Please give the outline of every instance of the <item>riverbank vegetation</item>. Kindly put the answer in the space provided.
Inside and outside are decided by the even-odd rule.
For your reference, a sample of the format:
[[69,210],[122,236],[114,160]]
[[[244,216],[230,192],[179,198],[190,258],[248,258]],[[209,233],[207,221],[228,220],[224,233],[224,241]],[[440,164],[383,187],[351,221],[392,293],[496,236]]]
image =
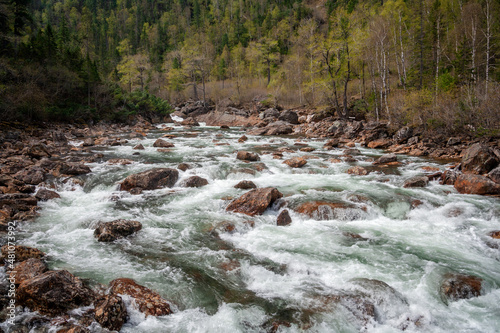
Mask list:
[[262,0],[258,1],[240,0],[118,0],[114,1],[82,0],[20,0],[2,0],[0,8],[0,37],[2,44],[0,67],[0,109],[9,118],[53,119],[115,119],[143,109],[138,103],[130,103],[134,96],[142,96],[143,102],[164,113],[171,110],[161,99],[175,103],[190,99],[216,104],[223,100],[241,104],[257,99],[270,105],[279,104],[289,107],[307,107],[344,117],[355,116],[388,121],[396,126],[417,125],[454,132],[467,130],[477,135],[495,135],[500,127],[500,70],[498,66],[500,22],[500,2],[496,0],[399,0],[377,1],[337,0]]

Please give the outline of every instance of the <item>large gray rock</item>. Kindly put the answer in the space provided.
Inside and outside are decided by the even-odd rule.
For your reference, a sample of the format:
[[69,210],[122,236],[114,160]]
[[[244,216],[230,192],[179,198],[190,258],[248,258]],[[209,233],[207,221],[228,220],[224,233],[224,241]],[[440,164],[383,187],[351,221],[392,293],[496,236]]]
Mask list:
[[253,189],[230,203],[226,209],[228,211],[232,211],[237,213],[241,213],[252,216],[260,215],[275,201],[284,195],[275,188],[268,187],[268,188]]
[[142,229],[142,225],[140,222],[136,221],[119,219],[111,222],[100,223],[94,232],[94,236],[101,242],[111,242],[117,239],[126,237]]
[[297,113],[291,110],[286,110],[282,112],[281,113],[278,118],[279,120],[287,122],[293,124],[299,124],[298,117]]
[[493,169],[499,164],[499,160],[491,148],[484,144],[476,143],[470,147],[466,150],[462,159],[461,167],[463,172],[468,173],[479,174],[479,175],[487,173]]

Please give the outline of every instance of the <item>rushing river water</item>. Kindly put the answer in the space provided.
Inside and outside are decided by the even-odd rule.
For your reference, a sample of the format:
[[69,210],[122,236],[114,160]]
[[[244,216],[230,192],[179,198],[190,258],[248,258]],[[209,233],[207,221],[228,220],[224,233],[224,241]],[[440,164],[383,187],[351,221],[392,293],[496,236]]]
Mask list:
[[[344,149],[324,150],[324,140],[300,140],[317,150],[302,153],[295,137],[250,137],[247,142],[237,143],[242,131],[205,127],[187,130],[177,126],[170,133],[178,136],[170,140],[176,144],[169,152],[158,152],[152,143],[166,131],[153,131],[144,139],[130,139],[127,145],[94,149],[105,156],[101,162],[90,164],[92,173],[84,177],[85,185],[57,184],[61,198],[41,204],[40,217],[33,223],[23,225],[19,234],[22,244],[36,247],[47,253],[50,269],[65,269],[94,283],[107,284],[118,277],[128,277],[156,291],[175,304],[175,313],[168,316],[147,318],[128,304],[129,319],[121,332],[263,332],[275,322],[288,322],[290,326],[281,325],[278,332],[401,332],[402,328],[407,332],[498,332],[500,328],[500,250],[488,246],[488,231],[500,229],[500,199],[459,194],[450,186],[443,186],[434,181],[424,188],[403,188],[403,181],[409,177],[425,173],[422,167],[431,166],[444,170],[446,165],[439,162],[415,157],[399,156],[402,166],[376,169],[366,176],[348,175],[345,170],[354,165],[372,167],[371,160],[381,155],[382,151],[357,147],[361,152],[356,163],[331,163],[329,159],[340,158]],[[233,188],[240,180],[251,180],[259,187],[277,187],[283,194],[292,218],[291,226],[276,226],[276,218],[282,208],[275,207],[256,217],[226,212],[229,201],[248,191]],[[176,167],[181,163],[188,163],[192,168],[181,172],[176,186],[135,195],[118,191],[117,186],[126,176],[155,167]],[[481,297],[446,303],[441,298],[439,288],[443,275],[449,272],[471,274],[484,279]],[[139,220],[144,228],[133,236],[111,243],[98,243],[92,234],[99,221],[121,219]],[[294,212],[293,208],[303,202],[313,200],[349,203],[355,207],[318,221]],[[208,179],[209,185],[199,188],[183,188],[178,185],[193,174]],[[358,296],[367,297],[375,306],[375,319],[364,318]],[[235,159],[237,149],[260,153],[261,161],[248,163]],[[308,162],[302,169],[294,169],[282,163],[285,158],[309,155]],[[113,165],[105,162],[113,158],[126,158],[135,162],[127,165]],[[283,159],[274,159],[270,153],[284,147],[294,150],[283,154]],[[227,221],[236,225],[233,232],[223,231]],[[139,143],[145,146],[138,156],[132,147]]]

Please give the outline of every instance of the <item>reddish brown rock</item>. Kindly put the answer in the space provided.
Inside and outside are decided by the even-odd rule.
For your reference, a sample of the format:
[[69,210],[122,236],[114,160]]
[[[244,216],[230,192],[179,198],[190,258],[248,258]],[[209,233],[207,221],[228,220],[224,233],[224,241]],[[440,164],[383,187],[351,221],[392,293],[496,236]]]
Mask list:
[[16,193],[10,193],[8,194],[0,194],[0,207],[7,206],[11,207],[14,211],[27,211],[38,205],[37,204],[37,200],[35,197],[28,194]]
[[258,187],[251,181],[245,180],[244,180],[242,181],[241,181],[237,184],[233,187],[235,188],[242,189],[253,189]]
[[198,176],[191,176],[182,182],[181,186],[186,187],[201,187],[207,185],[208,185],[208,180]]
[[133,161],[128,159],[116,158],[115,159],[111,159],[107,161],[108,164],[115,165],[128,165],[133,163]]
[[464,154],[461,165],[461,170],[466,173],[481,174],[487,173],[496,167],[499,163],[499,158],[495,154],[491,148],[484,144],[476,143],[467,149]]
[[252,153],[247,151],[238,151],[236,158],[240,160],[249,161],[260,161],[260,157],[256,153]]
[[141,144],[139,144],[135,146],[132,148],[135,150],[143,150],[145,149],[143,145]]
[[113,294],[109,294],[96,301],[94,305],[95,307],[95,320],[104,328],[109,330],[120,331],[120,330],[127,319],[127,311],[124,303],[121,297]]
[[134,188],[140,188],[144,190],[151,190],[158,189],[166,187],[173,187],[178,179],[178,172],[176,169],[164,168],[156,168],[128,176],[120,185],[120,191],[129,191]]
[[339,143],[339,140],[337,139],[331,139],[324,144],[323,148],[330,150],[334,148],[338,147]]
[[241,136],[238,140],[239,143],[242,143],[248,140],[247,136],[243,135],[244,136]]
[[48,269],[47,265],[42,260],[34,258],[30,258],[30,259],[23,261],[16,265],[12,273],[12,270],[10,276],[14,280],[16,285],[18,285],[25,281],[35,277],[47,271]]
[[305,214],[311,218],[318,220],[328,220],[334,218],[336,210],[342,209],[342,210],[355,208],[354,206],[349,204],[341,203],[337,203],[322,201],[309,201],[311,202],[306,202],[297,207],[295,211],[301,214]]
[[34,166],[27,168],[18,172],[14,175],[15,178],[23,182],[24,183],[33,185],[37,185],[44,181],[45,179],[45,173],[43,169],[37,166]]
[[166,141],[162,139],[158,139],[154,142],[153,147],[164,148],[171,148],[176,146],[172,143]]
[[111,293],[116,294],[129,295],[135,299],[135,303],[140,311],[144,313],[147,317],[148,315],[159,316],[168,315],[172,313],[170,306],[170,304],[157,293],[147,288],[136,283],[134,280],[126,278],[119,278],[110,282]]
[[93,302],[95,296],[94,292],[83,284],[81,280],[65,270],[60,271],[49,271],[21,283],[17,291],[17,300],[19,305],[27,306],[33,311],[38,311],[43,314],[52,315],[60,315],[71,309],[89,305]]
[[457,178],[454,184],[456,190],[460,193],[467,194],[490,195],[496,195],[500,194],[500,184],[497,184],[488,178],[480,175],[470,174],[460,174]]
[[200,126],[200,125],[194,118],[190,117],[186,119],[184,119],[181,123],[181,125],[186,126]]
[[440,291],[443,298],[448,301],[455,301],[461,299],[466,299],[479,296],[481,295],[482,279],[475,276],[449,273],[444,276],[442,283],[440,287]]
[[370,172],[364,168],[360,166],[355,166],[350,168],[347,171],[348,174],[359,175],[359,176],[366,175]]
[[238,213],[241,213],[252,216],[256,215],[260,215],[275,201],[283,196],[276,188],[267,187],[269,188],[254,189],[246,193],[237,199],[230,203],[226,210]]
[[496,167],[496,168],[492,170],[488,173],[488,177],[496,183],[500,184],[500,167]]
[[307,162],[304,158],[300,157],[293,157],[293,158],[285,160],[283,163],[293,168],[300,168],[304,166]]
[[379,139],[369,142],[367,146],[370,148],[375,149],[383,149],[389,147],[391,144],[392,143],[390,139],[386,138],[383,138]]
[[94,230],[94,236],[101,242],[111,242],[117,239],[126,237],[142,229],[142,225],[140,222],[136,221],[119,219],[111,222],[99,223],[98,227]]
[[47,201],[53,199],[60,198],[60,196],[57,192],[50,190],[45,189],[41,189],[36,193],[35,197],[40,201]]
[[397,161],[397,155],[393,154],[385,154],[380,157],[374,162],[373,163],[374,165],[383,164],[387,164],[392,163]]
[[440,178],[440,183],[444,185],[454,185],[455,182],[458,177],[459,174],[460,173],[455,170],[448,170],[444,171]]
[[[1,258],[3,259],[2,261],[9,259],[9,254],[14,253],[16,262],[21,262],[30,259],[30,258],[41,259],[47,254],[35,248],[26,246],[17,245],[12,248],[7,245],[3,245],[1,249],[2,254]],[[12,249],[14,251],[8,251]]]
[[487,234],[491,237],[495,239],[500,239],[500,230],[496,230],[498,231],[493,231]]
[[183,171],[185,171],[191,168],[191,166],[189,164],[185,163],[181,163],[176,167],[180,170]]
[[277,220],[277,225],[280,226],[285,226],[291,224],[292,220],[289,214],[288,210],[285,209],[278,215]]
[[408,188],[423,187],[427,186],[429,181],[428,177],[424,176],[416,176],[406,180],[403,185],[403,187]]

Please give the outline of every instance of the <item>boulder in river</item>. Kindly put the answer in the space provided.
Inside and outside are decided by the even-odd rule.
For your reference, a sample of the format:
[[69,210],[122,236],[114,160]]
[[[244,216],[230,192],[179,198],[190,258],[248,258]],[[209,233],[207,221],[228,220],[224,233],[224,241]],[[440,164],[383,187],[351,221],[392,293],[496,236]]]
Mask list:
[[127,319],[127,311],[124,303],[121,297],[117,295],[113,294],[108,294],[101,298],[96,301],[94,305],[95,307],[95,320],[104,328],[114,331],[120,331],[120,330]]
[[197,176],[192,176],[183,181],[181,185],[184,187],[201,187],[209,184],[207,179]]
[[15,178],[23,182],[24,183],[33,185],[37,185],[44,181],[45,179],[45,173],[43,169],[41,167],[37,166],[32,166],[30,167],[22,170],[18,172],[14,175]]
[[25,281],[33,278],[47,271],[48,269],[47,265],[42,260],[35,258],[31,258],[21,262],[15,266],[14,271],[17,273],[11,273],[10,276],[14,278],[16,284],[18,285]]
[[349,168],[347,171],[348,174],[359,175],[359,176],[366,175],[370,172],[369,171],[363,167],[359,166],[356,166]]
[[100,223],[94,232],[94,236],[101,242],[111,242],[117,239],[126,237],[142,229],[142,224],[137,221],[120,219],[109,222]]
[[308,216],[313,219],[318,220],[327,220],[334,219],[351,220],[360,217],[362,209],[358,209],[355,205],[343,203],[338,203],[322,201],[311,201],[300,204],[295,210],[297,212]]
[[9,253],[15,253],[15,262],[21,262],[33,258],[39,259],[43,258],[46,254],[38,249],[31,247],[19,245],[14,246],[13,251],[9,251],[9,245],[4,245],[1,249],[2,254],[2,258],[5,262],[8,258]]
[[145,148],[142,144],[138,144],[132,148],[135,150],[145,150]]
[[110,282],[110,289],[111,293],[131,296],[135,299],[135,303],[140,311],[144,313],[147,317],[149,315],[158,316],[168,315],[173,312],[170,307],[170,304],[158,294],[150,289],[136,283],[134,280],[126,278],[119,278]]
[[86,174],[91,172],[91,169],[87,166],[83,164],[73,163],[62,163],[60,164],[60,168],[59,170],[61,174],[70,175],[81,175]]
[[166,168],[156,168],[128,176],[120,185],[120,191],[129,191],[134,188],[140,188],[144,190],[151,190],[158,189],[166,187],[173,187],[178,179],[178,172],[176,169]]
[[293,157],[293,158],[285,160],[283,163],[293,168],[300,168],[304,166],[307,162],[303,157]]
[[242,143],[248,140],[248,137],[244,135],[242,136],[238,139],[239,144],[240,143]]
[[397,155],[395,154],[384,154],[376,160],[373,164],[377,165],[380,164],[385,164],[392,163],[397,161]]
[[251,181],[247,180],[243,180],[241,181],[233,187],[235,188],[242,189],[253,189],[258,187]]
[[447,273],[443,278],[442,283],[440,287],[440,291],[442,298],[446,301],[455,301],[461,299],[466,299],[474,297],[480,296],[481,292],[482,284],[482,279],[476,276],[459,274]]
[[171,148],[176,146],[172,143],[166,141],[162,139],[158,139],[154,142],[153,147],[164,148]]
[[53,199],[60,198],[60,196],[57,192],[50,190],[44,189],[40,189],[35,195],[36,198],[40,201],[47,201]]
[[232,211],[237,213],[241,213],[252,216],[260,215],[275,201],[283,196],[276,188],[269,187],[267,188],[254,189],[246,193],[237,199],[231,202],[226,209],[228,211]]
[[462,159],[461,168],[463,172],[468,173],[479,174],[483,174],[487,173],[496,167],[499,163],[499,158],[495,154],[491,148],[484,144],[476,143],[470,147],[466,150]]
[[91,289],[85,286],[81,280],[64,269],[59,271],[49,271],[21,283],[17,291],[17,300],[19,305],[27,306],[33,311],[39,311],[40,313],[54,316],[62,314],[69,310],[80,307],[89,305],[93,302],[95,295]]
[[500,184],[495,183],[490,179],[486,177],[480,175],[472,174],[459,174],[455,182],[454,186],[459,193],[467,194],[490,195],[496,195],[500,194]]
[[186,126],[200,126],[200,125],[194,118],[190,117],[187,117],[189,118],[183,120],[181,123],[181,125]]
[[369,142],[367,146],[370,148],[375,149],[382,149],[387,148],[391,145],[392,141],[390,139],[386,138],[381,138],[373,141]]
[[287,209],[285,209],[278,215],[277,220],[277,225],[280,226],[285,226],[291,224],[292,220]]
[[406,180],[403,185],[403,187],[407,188],[424,187],[428,185],[429,179],[427,176],[416,176]]
[[238,151],[236,158],[240,160],[249,161],[260,161],[260,158],[258,154],[249,152],[247,151]]

